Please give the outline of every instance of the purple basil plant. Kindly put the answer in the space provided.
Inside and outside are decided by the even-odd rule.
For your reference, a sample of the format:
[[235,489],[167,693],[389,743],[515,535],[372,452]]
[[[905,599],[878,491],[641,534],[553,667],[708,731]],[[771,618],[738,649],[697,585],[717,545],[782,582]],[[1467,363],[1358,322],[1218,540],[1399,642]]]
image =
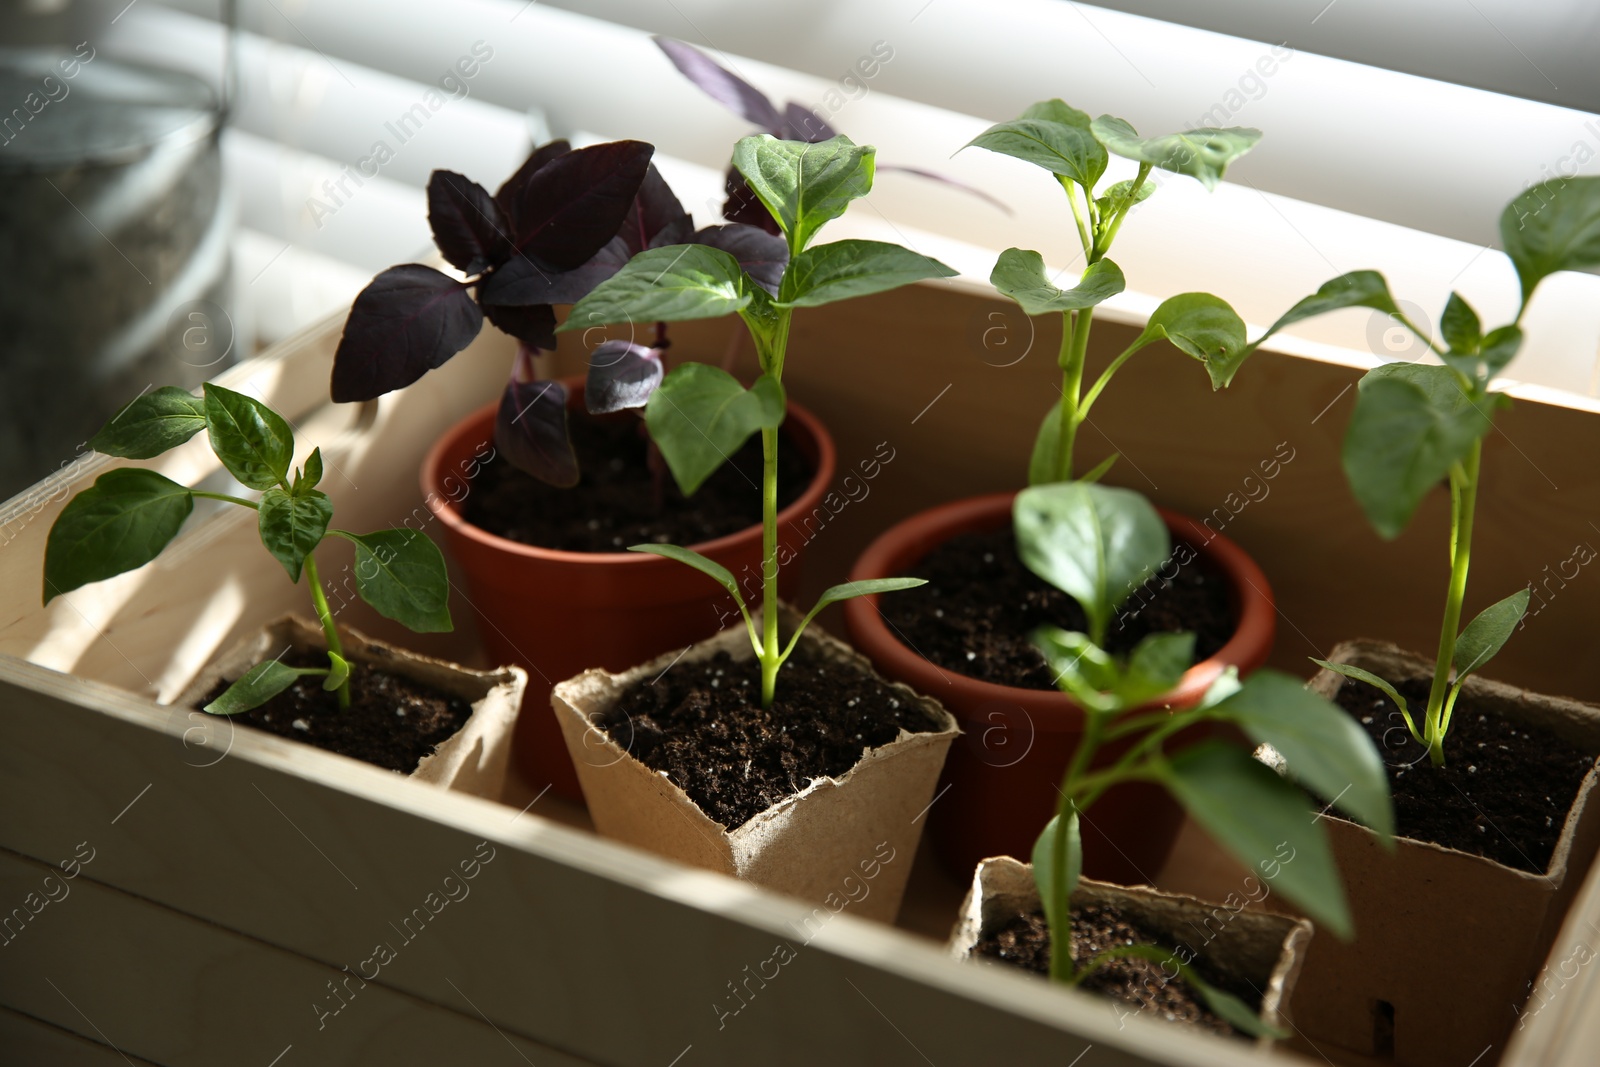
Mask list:
[[[494,432],[497,449],[514,465],[549,484],[564,488],[576,485],[581,475],[567,425],[567,390],[560,382],[536,378],[535,355],[555,348],[556,305],[576,303],[645,249],[688,243],[709,245],[732,254],[751,277],[774,292],[788,259],[784,239],[743,223],[698,229],[652,163],[653,145],[628,139],[574,150],[560,139],[539,147],[494,194],[459,173],[437,169],[428,183],[429,222],[440,254],[466,277],[461,281],[424,264],[405,264],[382,271],[355,299],[334,359],[330,394],[335,402],[365,401],[411,384],[470,344],[486,319],[520,344],[499,408]],[[591,352],[584,396],[588,411],[598,414],[641,409],[664,376],[663,356],[669,344],[665,323],[655,323],[649,343],[608,339]]]

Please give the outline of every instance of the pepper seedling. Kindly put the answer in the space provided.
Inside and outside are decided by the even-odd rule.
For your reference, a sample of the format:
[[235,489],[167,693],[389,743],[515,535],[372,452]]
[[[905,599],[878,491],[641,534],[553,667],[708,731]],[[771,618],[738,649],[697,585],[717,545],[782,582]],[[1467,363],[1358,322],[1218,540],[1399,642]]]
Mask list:
[[1291,323],[1340,309],[1362,307],[1385,313],[1426,343],[1440,364],[1396,362],[1379,365],[1362,377],[1342,448],[1342,465],[1350,487],[1371,526],[1385,540],[1396,538],[1407,526],[1427,493],[1447,480],[1450,492],[1449,576],[1430,692],[1419,724],[1410,705],[1388,681],[1360,668],[1317,659],[1319,666],[1376,686],[1395,702],[1413,739],[1426,748],[1435,767],[1444,764],[1444,743],[1463,683],[1497,654],[1522,621],[1531,597],[1526,587],[1487,607],[1461,629],[1481,471],[1482,447],[1497,411],[1510,405],[1510,398],[1490,388],[1493,379],[1512,361],[1523,341],[1521,323],[1537,286],[1551,274],[1565,270],[1600,271],[1600,176],[1554,180],[1533,186],[1507,204],[1499,220],[1502,243],[1520,280],[1520,302],[1513,322],[1485,332],[1478,314],[1458,292],[1452,292],[1441,314],[1439,341],[1407,318],[1394,299],[1382,274],[1367,269],[1333,278],[1284,314],[1251,349]]
[[[1164,787],[1225,851],[1265,878],[1316,922],[1348,941],[1353,925],[1321,817],[1304,792],[1239,748],[1213,739],[1167,754],[1163,743],[1199,723],[1227,723],[1284,754],[1295,780],[1375,831],[1386,845],[1392,845],[1393,813],[1381,756],[1367,734],[1337,707],[1285,674],[1263,669],[1241,683],[1231,670],[1214,683],[1197,706],[1183,709],[1150,708],[1150,703],[1173,689],[1193,660],[1193,633],[1151,633],[1124,660],[1106,653],[1092,635],[1043,626],[1033,637],[1064,691],[1084,710],[1084,732],[1063,774],[1057,811],[1036,841],[1031,860],[1052,942],[1051,979],[1074,986],[1111,960],[1135,956],[1174,967],[1217,1015],[1249,1034],[1266,1032],[1260,1020],[1240,999],[1205,982],[1179,952],[1152,945],[1117,946],[1077,966],[1071,957],[1070,903],[1082,869],[1080,821],[1104,791],[1123,782],[1148,781]],[[1098,635],[1127,597],[1165,561],[1171,549],[1166,528],[1150,503],[1133,491],[1079,481],[1032,487],[1017,494],[1013,517],[1019,556],[1032,571],[1077,600]],[[1127,746],[1114,763],[1096,769],[1095,756],[1110,741]]]
[[[1076,433],[1117,371],[1138,351],[1163,338],[1182,352],[1204,364],[1215,390],[1227,386],[1247,352],[1245,324],[1225,301],[1207,292],[1182,293],[1160,303],[1144,330],[1084,392],[1085,359],[1095,307],[1125,289],[1125,274],[1107,255],[1129,212],[1156,191],[1150,176],[1153,168],[1193,177],[1210,191],[1221,181],[1228,165],[1254,147],[1262,133],[1246,127],[1202,128],[1162,137],[1142,138],[1127,121],[1105,114],[1095,119],[1055,98],[1031,105],[1016,120],[991,126],[963,147],[979,147],[1029,162],[1049,172],[1067,194],[1086,263],[1077,284],[1063,290],[1052,283],[1039,252],[1012,247],[1001,253],[990,276],[992,284],[1031,316],[1058,312],[1064,321],[1058,363],[1062,373],[1061,398],[1048,412],[1037,435],[1028,471],[1030,485],[1071,480]],[[1097,189],[1112,154],[1138,163],[1137,176]],[[1115,453],[1081,478],[1095,482],[1117,458]]]
[[261,494],[255,499],[189,488],[147,468],[128,467],[110,470],[67,503],[48,533],[44,566],[43,603],[86,585],[138,569],[156,558],[177,535],[198,499],[218,500],[257,511],[260,541],[297,585],[303,572],[327,645],[327,668],[294,668],[270,659],[249,670],[203,710],[229,716],[262,705],[302,677],[323,677],[322,688],[336,693],[339,708],[348,708],[350,664],[346,659],[313,553],[328,534],[350,541],[355,549],[355,581],[358,594],[379,613],[417,632],[444,632],[453,629],[448,607],[449,582],[442,554],[428,537],[410,529],[390,529],[364,535],[331,528],[334,506],[318,486],[324,472],[320,449],[313,449],[301,468],[293,468],[294,440],[289,424],[262,402],[214,384],[206,384],[201,398],[171,385],[140,396],[115,415],[88,443],[96,452],[124,459],[150,459],[182,444],[204,429],[218,461],[240,484]]
[[762,618],[759,633],[733,575],[718,563],[680,546],[650,544],[630,548],[679,560],[717,580],[736,600],[761,668],[761,707],[771,707],[777,672],[816,613],[834,601],[923,585],[923,580],[894,578],[845,583],[826,590],[783,649],[779,647],[777,504],[778,431],[788,404],[782,383],[793,311],[955,274],[946,265],[895,244],[859,239],[812,245],[822,227],[871,190],[876,150],[840,136],[818,143],[783,141],[762,134],[738,141],[733,163],[777,222],[789,254],[774,295],[725,251],[698,243],[644,250],[574,307],[561,331],[592,324],[700,319],[738,313],[753,339],[761,374],[748,389],[726,370],[690,361],[673,369],[647,401],[646,422],[682,492],[690,494],[753,434],[760,432],[763,452]]
[[[644,249],[695,241],[729,251],[752,277],[775,288],[785,252],[783,241],[752,226],[719,224],[698,230],[651,161],[653,145],[628,139],[574,150],[560,139],[539,147],[493,195],[465,176],[445,169],[432,172],[427,189],[430,227],[441,255],[465,276],[461,281],[422,263],[392,267],[378,274],[355,299],[334,358],[330,395],[335,402],[363,401],[409,385],[465,348],[479,334],[484,319],[519,341],[518,352],[497,413],[494,442],[508,461],[550,485],[571,488],[581,478],[567,423],[567,391],[562,382],[538,379],[534,360],[539,352],[555,349],[556,305],[574,303]],[[652,342],[606,341],[592,352],[585,399],[588,410],[597,414],[641,408],[662,377],[662,356],[667,346],[665,323],[658,323]]]

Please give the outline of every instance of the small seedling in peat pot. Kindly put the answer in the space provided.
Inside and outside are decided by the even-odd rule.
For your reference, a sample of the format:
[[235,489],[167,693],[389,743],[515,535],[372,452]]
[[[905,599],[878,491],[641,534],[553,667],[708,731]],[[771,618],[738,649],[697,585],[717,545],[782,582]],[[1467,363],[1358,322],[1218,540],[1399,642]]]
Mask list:
[[[1040,426],[1029,467],[1029,484],[1072,480],[1075,434],[1118,369],[1137,352],[1162,338],[1205,365],[1215,390],[1228,385],[1247,352],[1245,324],[1224,300],[1204,292],[1183,293],[1165,300],[1151,316],[1145,330],[1084,390],[1085,360],[1095,306],[1124,290],[1124,273],[1107,255],[1128,213],[1155,191],[1151,169],[1159,169],[1194,178],[1214,190],[1230,163],[1247,152],[1261,139],[1260,131],[1245,127],[1203,128],[1162,137],[1142,138],[1127,121],[1107,115],[1091,120],[1089,115],[1055,99],[1033,104],[1015,120],[990,127],[964,147],[978,147],[1024,160],[1049,172],[1061,186],[1072,209],[1086,264],[1077,284],[1063,291],[1050,281],[1040,253],[1013,247],[1002,252],[991,274],[991,283],[1030,315],[1060,312],[1064,326],[1058,363],[1062,373],[1061,395]],[[1112,154],[1138,163],[1137,176],[1097,189]],[[1101,477],[1116,459],[1115,453],[1081,478],[1091,482]]]
[[819,143],[784,141],[763,134],[742,139],[736,146],[733,163],[777,222],[789,254],[775,295],[752,277],[729,252],[697,243],[644,250],[574,307],[562,331],[588,324],[703,319],[737,312],[752,336],[762,374],[748,390],[728,371],[691,361],[675,368],[648,399],[646,422],[681,490],[689,495],[756,431],[761,433],[763,456],[762,624],[759,633],[733,575],[719,564],[683,547],[651,544],[632,548],[679,560],[716,579],[736,600],[761,667],[761,707],[771,707],[777,672],[816,613],[834,601],[923,585],[922,580],[893,578],[846,583],[827,589],[784,648],[779,648],[777,485],[778,431],[788,405],[782,383],[793,311],[956,273],[943,264],[894,244],[859,239],[811,245],[819,230],[872,188],[875,150],[841,136]]
[[[1352,923],[1325,830],[1305,793],[1238,747],[1211,739],[1168,754],[1163,743],[1201,722],[1227,723],[1282,752],[1298,782],[1376,831],[1382,841],[1392,845],[1393,815],[1381,757],[1367,734],[1336,706],[1280,672],[1260,670],[1241,683],[1231,671],[1217,681],[1196,708],[1138,710],[1172,689],[1194,658],[1192,633],[1151,633],[1123,660],[1103,652],[1093,635],[1044,626],[1033,637],[1063,689],[1084,711],[1084,734],[1063,774],[1057,811],[1034,844],[1033,868],[1051,937],[1051,978],[1073,986],[1117,958],[1137,957],[1175,968],[1216,1014],[1246,1033],[1261,1034],[1262,1023],[1238,998],[1205,982],[1177,952],[1153,945],[1118,946],[1077,965],[1071,957],[1071,899],[1083,866],[1079,820],[1111,786],[1139,780],[1164,787],[1217,843],[1252,871],[1259,870],[1310,918],[1344,940],[1352,937]],[[1170,550],[1167,532],[1153,506],[1133,491],[1081,482],[1032,487],[1017,495],[1013,515],[1019,554],[1030,570],[1079,601],[1094,633],[1102,634],[1124,599],[1165,560]],[[1103,769],[1091,770],[1100,747],[1112,741],[1127,746],[1122,755]],[[1293,862],[1281,862],[1286,848]]]
[[[514,465],[553,487],[576,486],[581,474],[568,429],[566,388],[560,381],[538,381],[534,357],[555,347],[556,305],[575,303],[642,250],[693,241],[724,249],[758,282],[775,289],[786,251],[782,240],[753,227],[734,224],[696,228],[652,162],[653,145],[625,140],[575,149],[561,139],[539,147],[494,194],[459,173],[434,170],[427,186],[430,228],[442,257],[465,276],[461,281],[422,263],[392,267],[378,274],[355,299],[334,359],[330,394],[335,402],[363,401],[409,385],[472,343],[485,318],[520,344],[497,414],[494,440],[499,451]],[[664,321],[657,323],[651,344],[608,340],[592,352],[585,403],[593,415],[641,408],[663,375],[662,358],[669,344]]]
[[1513,322],[1485,332],[1477,313],[1459,293],[1452,293],[1443,309],[1439,333],[1444,345],[1404,316],[1381,273],[1364,269],[1334,278],[1285,313],[1260,340],[1297,321],[1343,308],[1362,307],[1386,313],[1425,342],[1441,364],[1397,362],[1380,365],[1362,377],[1342,448],[1343,469],[1354,494],[1373,529],[1386,540],[1399,536],[1429,492],[1447,480],[1450,494],[1449,578],[1433,676],[1420,723],[1405,698],[1386,680],[1355,666],[1315,660],[1322,667],[1376,686],[1395,702],[1413,739],[1426,748],[1433,766],[1445,764],[1444,744],[1456,703],[1467,677],[1487,665],[1518,627],[1529,605],[1530,591],[1526,587],[1487,607],[1462,629],[1461,622],[1469,569],[1483,445],[1497,411],[1511,402],[1489,386],[1517,353],[1524,338],[1520,323],[1541,280],[1561,270],[1600,270],[1600,176],[1555,180],[1531,187],[1508,204],[1500,217],[1501,240],[1520,280],[1520,302]]
[[334,506],[317,486],[324,472],[320,449],[313,449],[301,468],[293,468],[294,440],[288,422],[260,401],[210,383],[202,398],[170,385],[140,396],[118,413],[88,444],[99,453],[129,459],[152,459],[205,430],[219,462],[237,481],[261,494],[256,500],[186,487],[152,470],[132,467],[110,470],[67,503],[48,534],[44,567],[43,603],[85,585],[138,569],[156,558],[179,532],[198,498],[218,500],[258,511],[260,541],[297,585],[303,572],[327,643],[327,668],[294,668],[272,659],[254,666],[203,709],[214,714],[230,715],[255,709],[306,676],[323,677],[322,688],[335,692],[340,708],[349,707],[351,665],[346,659],[313,553],[328,534],[350,541],[355,549],[354,573],[358,595],[381,614],[419,633],[452,630],[448,604],[449,584],[442,553],[424,534],[406,529],[391,529],[363,535],[330,528]]

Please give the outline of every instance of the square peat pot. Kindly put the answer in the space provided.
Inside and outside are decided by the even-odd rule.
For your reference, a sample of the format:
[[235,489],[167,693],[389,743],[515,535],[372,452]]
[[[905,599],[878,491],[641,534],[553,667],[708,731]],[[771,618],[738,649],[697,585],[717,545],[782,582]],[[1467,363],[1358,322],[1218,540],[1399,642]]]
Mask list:
[[[1308,920],[1249,910],[1234,910],[1186,896],[1162,892],[1149,887],[1127,888],[1083,878],[1074,894],[1074,904],[1114,905],[1125,918],[1156,935],[1159,947],[1187,953],[1191,960],[1202,962],[1220,979],[1261,993],[1260,1018],[1270,1028],[1289,1029],[1287,1006],[1314,930]],[[976,948],[982,938],[1009,919],[1039,911],[1040,898],[1031,866],[1008,856],[984,859],[977,868],[950,942],[951,954],[962,961],[983,961]],[[1277,1043],[1265,1035],[1254,1042],[1264,1049]],[[1137,1014],[1119,1006],[1118,1015]]]
[[[459,729],[422,758],[408,777],[497,801],[505,790],[513,733],[527,676],[519,667],[511,666],[492,671],[475,670],[390,645],[343,626],[338,629],[346,657],[351,663],[385,670],[466,701],[472,712]],[[284,654],[287,650],[324,652],[327,645],[321,626],[298,616],[283,616],[249,635],[202,670],[173,702],[173,706],[197,708],[218,683],[234,681],[261,662]]]
[[[694,664],[726,651],[737,663],[753,660],[754,650],[742,623],[678,653],[668,654],[618,675],[594,669],[556,685],[551,699],[598,833],[691,865],[739,877],[802,899],[831,905],[848,898],[856,915],[892,923],[899,909],[934,790],[950,744],[960,733],[953,717],[938,702],[878,676],[869,661],[813,624],[805,629],[796,650],[855,669],[900,693],[903,701],[922,710],[940,728],[915,734],[903,728],[890,743],[866,750],[850,770],[838,778],[821,777],[736,827],[726,827],[710,818],[676,783],[632,756],[624,745],[594,724],[629,688],[664,674],[676,663]],[[785,627],[793,627],[797,617],[785,611]]]
[[[1398,837],[1392,854],[1365,828],[1330,815],[1324,817],[1355,919],[1356,939],[1349,943],[1322,936],[1310,947],[1292,1003],[1294,1019],[1305,1039],[1403,1065],[1496,1063],[1600,843],[1600,805],[1592,801],[1598,769],[1590,768],[1567,815],[1549,867],[1538,875],[1434,843]],[[1539,727],[1587,751],[1600,753],[1600,708],[1566,699],[1545,696],[1474,676],[1467,680],[1457,707]],[[1395,684],[1432,677],[1433,663],[1386,643],[1358,640],[1336,646],[1330,660],[1363,668]],[[1331,700],[1348,679],[1324,669],[1308,685]]]

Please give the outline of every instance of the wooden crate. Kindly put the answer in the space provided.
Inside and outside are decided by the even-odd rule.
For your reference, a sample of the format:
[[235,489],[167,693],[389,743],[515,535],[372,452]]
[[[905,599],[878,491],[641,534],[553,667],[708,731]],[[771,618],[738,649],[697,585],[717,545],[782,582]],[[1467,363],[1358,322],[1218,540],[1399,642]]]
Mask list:
[[[447,793],[319,751],[160,706],[210,654],[265,619],[302,605],[238,508],[200,517],[155,565],[38,607],[44,535],[67,497],[114,462],[97,456],[74,464],[0,512],[0,811],[0,907],[25,909],[0,936],[0,1059],[23,1064],[618,1064],[665,1067],[711,1064],[1235,1064],[1251,1052],[1135,1017],[1022,977],[956,965],[941,950],[961,886],[920,859],[900,930],[828,912],[614,845],[582,830],[582,816],[519,780],[504,805]],[[1271,577],[1281,605],[1277,665],[1298,672],[1340,638],[1367,634],[1431,648],[1445,575],[1444,501],[1430,500],[1407,535],[1385,546],[1367,530],[1338,473],[1338,447],[1357,369],[1265,352],[1227,393],[1212,396],[1201,369],[1166,349],[1135,358],[1100,403],[1080,446],[1085,464],[1119,448],[1124,457],[1109,479],[1214,522],[1253,553]],[[799,316],[786,382],[838,435],[842,507],[812,544],[811,592],[841,578],[861,546],[889,523],[940,500],[1019,485],[1034,426],[1055,395],[1054,327],[957,285],[924,285]],[[1472,608],[1530,581],[1545,584],[1544,605],[1494,664],[1494,675],[1544,691],[1600,700],[1600,671],[1590,657],[1592,576],[1562,576],[1576,546],[1598,542],[1600,423],[1592,411],[1523,399],[1487,446]],[[339,322],[330,321],[225,374],[223,381],[278,406],[325,456],[339,524],[359,531],[407,520],[427,528],[416,472],[424,449],[453,420],[497,395],[511,349],[493,332],[413,388],[374,404],[333,410],[324,399]],[[1593,968],[1582,968],[1528,1024],[1504,1063],[1589,1064],[1580,1032],[1600,1015]],[[472,606],[457,594],[458,633],[417,639],[352,605],[350,622],[424,651],[477,662]],[[1157,883],[1225,896],[1231,870],[1191,833]],[[1564,962],[1600,914],[1600,889],[1591,878],[1551,959]],[[676,354],[719,357],[733,323],[676,326]],[[154,464],[180,481],[206,477],[209,454],[199,440]],[[1101,365],[1134,334],[1131,325],[1097,322],[1091,359]],[[795,953],[773,979],[757,975],[781,944]],[[882,442],[894,458],[864,477]],[[91,853],[68,881],[58,865]],[[467,895],[444,897],[449,874]],[[325,576],[347,563],[331,552]]]

